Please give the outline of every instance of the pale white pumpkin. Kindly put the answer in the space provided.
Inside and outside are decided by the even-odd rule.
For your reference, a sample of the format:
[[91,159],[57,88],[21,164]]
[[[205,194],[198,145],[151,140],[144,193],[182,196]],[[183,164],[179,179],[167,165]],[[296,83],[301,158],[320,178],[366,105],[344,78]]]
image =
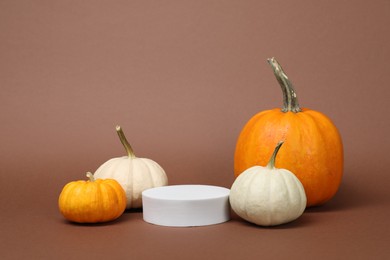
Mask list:
[[116,126],[116,130],[121,141],[126,150],[128,155],[126,156],[110,159],[99,167],[94,174],[95,179],[105,179],[110,178],[118,181],[125,191],[127,200],[127,209],[134,208],[142,208],[142,192],[147,189],[156,187],[165,186],[168,184],[168,178],[163,168],[153,160],[145,158],[139,158],[135,156],[133,150],[127,140],[120,126]]
[[232,185],[229,198],[231,206],[234,212],[242,218],[252,223],[263,226],[272,226],[287,223],[296,219],[302,215],[306,207],[306,197],[303,185],[293,173],[285,169],[281,169],[275,168],[275,158],[283,142],[280,142],[276,147],[270,160],[266,167],[258,166],[254,166],[246,170],[238,176]]

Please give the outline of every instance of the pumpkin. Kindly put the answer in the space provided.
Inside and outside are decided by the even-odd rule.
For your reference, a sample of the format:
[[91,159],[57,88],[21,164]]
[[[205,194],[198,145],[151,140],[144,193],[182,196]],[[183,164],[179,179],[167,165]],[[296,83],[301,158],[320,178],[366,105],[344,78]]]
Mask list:
[[136,157],[131,146],[127,140],[121,127],[116,125],[116,130],[120,140],[124,147],[128,155],[110,159],[101,165],[94,174],[95,178],[111,178],[118,181],[125,191],[127,200],[126,209],[135,208],[142,208],[142,192],[147,189],[156,187],[165,186],[168,184],[168,178],[163,168],[159,164],[152,160],[147,158],[140,158]]
[[92,174],[89,171],[86,176],[90,179],[86,181],[82,180],[70,182],[63,187],[58,200],[59,209],[63,216],[70,221],[80,223],[94,223],[111,221],[122,215],[126,207],[126,196],[124,191],[117,181],[112,179],[96,180]]
[[229,198],[232,209],[238,215],[244,219],[252,223],[263,226],[272,226],[287,223],[296,219],[304,212],[306,205],[306,196],[303,186],[297,177],[291,172],[285,169],[279,169],[275,168],[275,158],[283,142],[279,142],[275,149],[271,158],[266,167],[258,166],[254,166],[246,170],[236,178],[231,188]]
[[341,137],[336,127],[328,117],[320,112],[299,106],[297,96],[292,84],[280,65],[275,58],[267,59],[282,89],[284,102],[282,109],[277,108],[260,112],[252,117],[246,124],[239,135],[236,145],[234,157],[234,173],[236,177],[250,167],[256,165],[264,165],[273,151],[274,144],[281,139],[287,141],[279,156],[277,167],[290,170],[299,178],[305,189],[307,198],[307,206],[321,205],[333,197],[339,188],[343,173],[343,147]]

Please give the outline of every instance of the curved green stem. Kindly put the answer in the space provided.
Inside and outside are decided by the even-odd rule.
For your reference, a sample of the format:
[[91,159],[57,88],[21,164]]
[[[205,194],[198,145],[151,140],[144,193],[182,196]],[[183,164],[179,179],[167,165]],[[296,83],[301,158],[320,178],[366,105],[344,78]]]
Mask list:
[[89,179],[89,181],[94,182],[95,180],[95,179],[92,173],[91,172],[87,172],[86,175]]
[[299,105],[296,93],[292,84],[285,73],[284,72],[281,66],[275,58],[271,58],[267,59],[268,63],[270,64],[279,83],[282,89],[283,95],[283,105],[282,112],[290,112],[290,111],[295,113],[300,112],[302,111]]
[[125,149],[127,153],[130,158],[135,158],[135,155],[133,150],[131,146],[127,140],[125,136],[123,131],[119,125],[117,125],[116,128],[117,133],[121,142]]
[[280,141],[275,148],[273,153],[266,167],[269,169],[275,169],[275,159],[280,148],[284,142],[282,141]]

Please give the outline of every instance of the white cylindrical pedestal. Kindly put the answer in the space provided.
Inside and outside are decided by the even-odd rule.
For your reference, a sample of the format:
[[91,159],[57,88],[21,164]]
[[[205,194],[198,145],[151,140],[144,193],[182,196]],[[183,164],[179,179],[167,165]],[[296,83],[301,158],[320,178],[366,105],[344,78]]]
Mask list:
[[179,227],[200,226],[216,224],[228,221],[230,218],[229,196],[230,190],[223,187],[204,185],[173,185],[171,186],[165,186],[146,190],[142,193],[143,209],[143,218],[146,222],[158,225]]

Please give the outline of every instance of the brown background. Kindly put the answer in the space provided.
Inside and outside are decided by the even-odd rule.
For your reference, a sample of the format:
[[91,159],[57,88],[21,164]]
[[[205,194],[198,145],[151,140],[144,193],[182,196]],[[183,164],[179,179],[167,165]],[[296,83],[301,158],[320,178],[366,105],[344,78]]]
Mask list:
[[[81,1],[27,1],[1,0],[0,5],[0,163],[1,167],[0,208],[0,255],[2,259],[169,259],[227,259],[292,258],[303,257],[321,259],[384,259],[390,257],[389,178],[389,119],[390,1]],[[307,210],[296,222],[273,228],[262,228],[247,223],[234,215],[232,220],[224,224],[194,228],[170,228],[151,225],[142,221],[142,212],[126,212],[118,221],[103,225],[74,225],[65,221],[57,210],[57,198],[63,186],[70,181],[84,178],[86,171],[91,171],[110,158],[125,155],[115,132],[115,124],[121,124],[138,156],[152,158],[165,168],[171,184],[208,184],[230,187],[233,181],[233,157],[235,142],[240,130],[248,119],[259,111],[281,106],[281,91],[265,59],[276,56],[295,85],[302,106],[321,111],[331,117],[342,133],[345,149],[345,172],[341,188],[332,201],[321,207]]]

